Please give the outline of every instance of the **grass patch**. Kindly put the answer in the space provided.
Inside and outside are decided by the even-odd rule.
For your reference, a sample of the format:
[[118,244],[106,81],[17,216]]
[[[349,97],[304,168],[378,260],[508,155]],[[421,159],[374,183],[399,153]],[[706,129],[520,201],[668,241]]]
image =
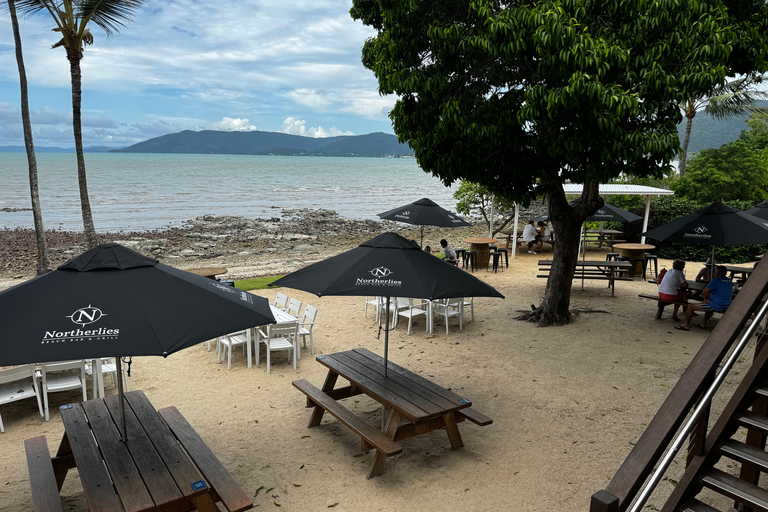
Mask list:
[[283,275],[279,275],[275,276],[264,277],[235,281],[235,287],[241,290],[248,291],[250,290],[267,289],[269,284],[284,276]]

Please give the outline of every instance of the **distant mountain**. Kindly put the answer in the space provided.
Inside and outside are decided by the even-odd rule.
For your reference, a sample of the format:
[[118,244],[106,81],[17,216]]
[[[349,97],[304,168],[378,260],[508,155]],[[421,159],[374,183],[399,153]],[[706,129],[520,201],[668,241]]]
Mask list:
[[[742,131],[748,128],[744,121],[750,116],[741,116],[737,118],[725,120],[716,120],[704,112],[699,112],[694,118],[692,125],[691,135],[688,149],[689,155],[707,148],[717,148],[731,141],[738,139]],[[685,135],[686,118],[678,127],[678,131],[680,139],[681,146]],[[757,104],[768,108],[768,102],[758,102]]]
[[379,132],[364,135],[317,138],[263,131],[241,132],[201,131],[196,132],[187,130],[150,139],[122,149],[113,150],[110,152],[139,153],[234,154],[257,155],[318,156],[369,157],[391,157],[410,156],[414,153],[407,144],[400,144],[394,135]]
[[[35,153],[75,153],[75,149],[73,148],[45,147],[41,146],[35,146]],[[102,153],[117,149],[117,148],[105,146],[90,146],[84,148],[84,152],[98,153]],[[0,153],[16,153],[20,152],[22,153],[26,152],[25,146],[0,146]]]

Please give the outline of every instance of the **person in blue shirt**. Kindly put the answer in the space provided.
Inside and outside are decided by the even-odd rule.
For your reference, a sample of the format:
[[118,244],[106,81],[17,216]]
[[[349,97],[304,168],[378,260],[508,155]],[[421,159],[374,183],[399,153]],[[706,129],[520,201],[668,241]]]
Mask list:
[[702,292],[702,304],[690,303],[687,308],[685,322],[675,326],[676,329],[686,331],[690,330],[691,321],[696,311],[704,311],[703,323],[694,324],[699,328],[706,329],[706,324],[708,320],[712,316],[713,312],[721,312],[726,310],[730,306],[733,294],[733,283],[731,279],[726,276],[727,270],[725,266],[719,265],[715,267],[715,276]]

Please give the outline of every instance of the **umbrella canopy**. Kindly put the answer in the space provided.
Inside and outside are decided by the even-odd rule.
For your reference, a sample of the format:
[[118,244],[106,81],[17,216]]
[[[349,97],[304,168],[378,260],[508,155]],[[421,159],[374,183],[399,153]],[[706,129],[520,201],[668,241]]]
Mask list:
[[0,365],[119,356],[166,356],[197,343],[234,331],[275,322],[266,299],[221,284],[216,281],[171,267],[117,244],[103,244],[80,255],[49,273],[0,292]]
[[[213,280],[168,266],[118,244],[103,244],[82,254],[59,267],[54,271],[0,292],[0,366],[77,359],[116,357],[119,394],[122,398],[121,356],[165,356],[198,343],[230,332],[275,322],[266,299],[221,284]],[[125,418],[123,414],[123,439],[125,439]]]
[[[308,266],[273,282],[269,286],[281,286],[310,292],[320,296],[328,295],[347,296],[387,296],[387,317],[389,312],[389,297],[394,296],[429,299],[464,297],[505,297],[495,289],[474,276],[421,250],[418,245],[395,233],[389,232],[373,238],[354,249]],[[385,373],[388,348],[388,331],[385,331]]]
[[745,211],[744,213],[757,217],[761,219],[768,220],[768,201],[764,201]]
[[700,209],[695,212],[643,233],[646,237],[661,241],[706,245],[712,245],[712,265],[714,268],[715,256],[715,246],[723,246],[764,244],[768,243],[768,221],[761,219],[732,207],[721,203],[714,203]]
[[[588,222],[593,222],[597,221],[602,222],[631,222],[639,220],[642,220],[642,217],[626,210],[619,208],[607,203],[586,220]],[[548,214],[544,214],[533,219],[535,221],[548,221]],[[581,198],[578,198],[568,204],[572,207],[577,207],[581,202]]]
[[421,233],[422,243],[423,241],[423,225],[443,227],[456,227],[469,226],[471,225],[456,215],[441,207],[436,203],[427,198],[423,198],[419,200],[404,206],[387,211],[377,215],[382,219],[397,221],[422,226]]

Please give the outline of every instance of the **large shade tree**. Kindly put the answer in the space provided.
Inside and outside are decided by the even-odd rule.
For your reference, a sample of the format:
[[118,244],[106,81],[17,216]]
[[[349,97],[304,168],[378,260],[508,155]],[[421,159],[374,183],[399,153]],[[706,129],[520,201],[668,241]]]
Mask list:
[[15,0],[19,10],[29,15],[41,12],[48,12],[57,26],[53,30],[60,33],[61,38],[52,48],[64,47],[70,66],[72,98],[73,126],[78,173],[79,190],[86,243],[91,248],[99,244],[98,237],[95,230],[89,197],[82,139],[81,100],[82,95],[80,62],[86,45],[93,45],[94,39],[88,27],[91,23],[101,28],[110,37],[129,20],[146,0]]
[[[617,2],[575,0],[526,2],[505,0],[353,0],[351,15],[378,32],[364,44],[362,61],[378,78],[380,93],[399,95],[390,117],[399,140],[410,144],[421,167],[448,184],[463,178],[484,186],[494,193],[527,205],[536,196],[548,195],[551,220],[557,240],[547,295],[530,317],[541,326],[567,322],[581,223],[603,205],[597,186],[627,172],[642,177],[662,175],[680,147],[676,127],[682,116],[677,105],[722,83],[729,74],[751,72],[765,67],[767,10],[764,0],[679,2],[640,0]],[[571,209],[561,186],[566,181],[584,184],[581,203]]]
[[45,274],[51,270],[51,262],[48,254],[39,194],[37,164],[30,118],[28,94],[28,86],[23,56],[22,46],[17,14],[14,0],[8,0],[8,11],[10,15],[14,39],[16,57],[20,80],[21,108],[24,142],[28,161],[28,169],[33,220],[36,234],[37,256],[36,270],[38,275]]

